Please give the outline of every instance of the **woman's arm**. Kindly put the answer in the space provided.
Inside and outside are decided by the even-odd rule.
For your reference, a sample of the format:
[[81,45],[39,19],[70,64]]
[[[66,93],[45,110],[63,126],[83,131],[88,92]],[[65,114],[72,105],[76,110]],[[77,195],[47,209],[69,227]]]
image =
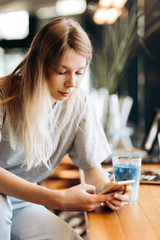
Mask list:
[[107,184],[107,183],[111,182],[110,181],[107,175],[104,171],[101,165],[101,164],[96,165],[98,166],[89,169],[85,171],[84,170],[85,179],[86,183],[91,184],[95,186],[96,186],[96,193],[102,192]]
[[[31,202],[43,205],[47,207],[55,206],[55,209],[60,208],[60,198],[61,194],[58,194],[58,191],[53,191],[44,187],[31,183],[17,176],[2,168],[0,168],[0,193],[14,197],[22,200]],[[54,195],[54,204],[52,201],[52,195]]]
[[27,201],[42,205],[48,208],[58,210],[86,211],[91,211],[99,208],[101,202],[110,201],[115,198],[114,193],[103,195],[95,195],[95,188],[93,185],[85,184],[80,184],[68,189],[63,191],[59,191],[48,189],[44,187],[31,183],[11,173],[0,167],[0,193],[18,198]]

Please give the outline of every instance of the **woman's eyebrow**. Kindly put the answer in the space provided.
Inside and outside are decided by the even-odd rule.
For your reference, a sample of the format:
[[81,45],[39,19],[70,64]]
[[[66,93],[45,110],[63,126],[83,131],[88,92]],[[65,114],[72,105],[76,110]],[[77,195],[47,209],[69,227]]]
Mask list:
[[[59,65],[59,67],[64,67],[62,68],[68,69],[70,67],[63,65]],[[79,68],[77,69],[83,69],[87,66],[83,66]]]

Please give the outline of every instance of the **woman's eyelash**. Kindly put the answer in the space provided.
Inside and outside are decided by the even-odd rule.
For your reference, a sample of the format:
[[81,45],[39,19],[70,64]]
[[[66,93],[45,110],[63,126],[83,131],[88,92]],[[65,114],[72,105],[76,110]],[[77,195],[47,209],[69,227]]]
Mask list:
[[78,75],[83,75],[83,72],[77,72],[79,73],[75,73]]
[[58,72],[58,74],[63,75],[67,72]]
[[[63,75],[67,73],[65,72],[58,72],[59,75]],[[78,72],[75,74],[79,75],[83,75],[83,72]]]

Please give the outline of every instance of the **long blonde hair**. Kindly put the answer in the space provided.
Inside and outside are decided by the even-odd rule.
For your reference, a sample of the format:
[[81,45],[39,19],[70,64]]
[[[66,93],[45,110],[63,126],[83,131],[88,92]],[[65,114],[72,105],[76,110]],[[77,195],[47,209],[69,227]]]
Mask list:
[[[52,152],[52,121],[51,117],[52,105],[52,99],[48,85],[48,80],[50,69],[55,70],[68,47],[85,56],[88,63],[92,57],[92,47],[88,36],[76,20],[69,18],[58,18],[53,20],[42,28],[40,30],[35,36],[27,53],[23,60],[11,74],[0,79],[0,90],[4,93],[4,98],[0,103],[5,105],[8,117],[11,127],[13,127],[12,120],[16,118],[16,133],[20,128],[22,131],[22,137],[24,145],[25,158],[24,163],[29,170],[32,166],[36,166],[43,163],[48,167],[48,161]],[[76,90],[72,95],[70,99],[68,99],[66,114],[59,130],[58,131],[63,131],[70,118],[76,97]]]

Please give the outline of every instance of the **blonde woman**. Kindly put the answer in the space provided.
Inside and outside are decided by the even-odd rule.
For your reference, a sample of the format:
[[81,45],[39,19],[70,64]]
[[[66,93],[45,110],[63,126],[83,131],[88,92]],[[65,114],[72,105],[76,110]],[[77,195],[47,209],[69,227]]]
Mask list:
[[[51,240],[52,239],[62,240],[82,239],[68,225],[47,209],[82,211],[89,211],[97,209],[101,206],[106,205],[113,210],[119,209],[128,198],[127,194],[119,192],[102,195],[95,194],[104,189],[107,185],[111,184],[102,169],[101,163],[111,153],[102,128],[94,113],[93,108],[88,96],[80,88],[80,84],[83,78],[86,68],[92,57],[92,47],[89,39],[86,33],[74,19],[59,18],[50,22],[39,31],[33,40],[29,50],[23,60],[11,74],[0,79],[0,195],[0,239],[6,240],[13,239]],[[41,181],[52,173],[67,152],[76,165],[84,171],[87,183],[78,185],[63,191],[50,190],[36,184],[37,182]]]

